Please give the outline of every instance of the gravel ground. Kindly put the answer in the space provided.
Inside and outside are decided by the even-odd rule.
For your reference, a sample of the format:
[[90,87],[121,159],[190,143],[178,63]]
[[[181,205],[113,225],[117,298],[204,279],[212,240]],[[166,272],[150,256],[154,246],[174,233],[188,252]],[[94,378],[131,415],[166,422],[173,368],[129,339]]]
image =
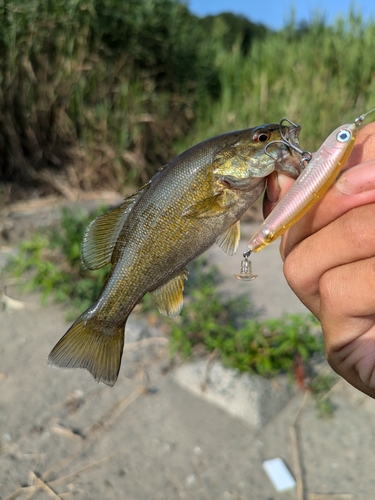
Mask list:
[[[0,499],[46,499],[51,498],[100,500],[105,499],[148,500],[152,499],[243,500],[327,500],[371,499],[375,496],[375,402],[339,379],[329,395],[335,406],[334,417],[327,419],[319,419],[312,397],[296,390],[288,404],[261,429],[256,429],[226,412],[186,391],[175,382],[174,369],[170,367],[163,333],[133,313],[127,326],[127,347],[118,381],[114,388],[96,384],[87,372],[78,370],[58,370],[47,366],[45,360],[51,348],[69,326],[65,319],[68,307],[52,304],[42,308],[38,294],[21,296],[24,307],[18,310],[8,303],[0,312]],[[238,272],[241,253],[229,259],[216,247],[208,255],[226,276],[222,291],[231,294],[248,290],[254,305],[263,316],[277,316],[283,312],[304,312],[303,307],[288,288],[284,280],[276,243],[253,258],[253,267],[260,277],[250,284],[239,283],[231,275]],[[297,489],[282,493],[277,492],[263,470],[262,461],[280,456],[296,478],[300,467],[304,491],[298,495]],[[254,228],[246,225],[240,251],[246,249],[246,239]],[[0,250],[0,262],[4,261],[11,247],[3,245]],[[291,437],[291,427],[297,439],[296,444]],[[140,344],[133,342],[149,338]]]

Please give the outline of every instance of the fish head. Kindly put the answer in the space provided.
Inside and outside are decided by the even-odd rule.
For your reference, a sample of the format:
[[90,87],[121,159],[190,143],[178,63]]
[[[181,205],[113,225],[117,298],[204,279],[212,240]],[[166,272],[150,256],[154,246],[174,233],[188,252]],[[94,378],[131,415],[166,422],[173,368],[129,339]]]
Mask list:
[[301,155],[290,145],[299,146],[299,133],[301,128],[298,124],[289,126],[277,124],[267,124],[256,127],[228,134],[227,141],[215,156],[215,162],[214,175],[232,188],[247,190],[258,184],[260,179],[264,179],[275,170],[296,178],[301,173]]

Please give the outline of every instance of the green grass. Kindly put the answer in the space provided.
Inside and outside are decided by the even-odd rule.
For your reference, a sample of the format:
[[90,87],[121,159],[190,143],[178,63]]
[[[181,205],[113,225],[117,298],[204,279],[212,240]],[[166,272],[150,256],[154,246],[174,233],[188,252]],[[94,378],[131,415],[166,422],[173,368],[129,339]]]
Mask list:
[[277,122],[285,116],[302,124],[301,140],[304,148],[315,150],[330,132],[342,123],[352,122],[358,115],[374,106],[375,100],[375,23],[365,24],[364,19],[352,13],[345,19],[338,20],[332,27],[325,26],[318,17],[303,31],[292,24],[279,32],[269,34],[254,41],[247,57],[242,54],[238,44],[229,52],[218,48],[216,58],[222,91],[220,99],[208,110],[199,115],[192,134],[191,144],[204,135],[210,136],[234,128],[242,128],[262,123]]
[[204,259],[199,259],[193,266],[192,277],[186,293],[187,300],[179,318],[170,322],[171,354],[180,353],[186,358],[193,355],[196,346],[203,346],[207,352],[218,351],[223,364],[243,372],[256,373],[263,376],[271,376],[281,373],[294,373],[294,363],[297,356],[306,362],[315,354],[322,354],[324,350],[322,338],[319,334],[319,325],[312,315],[287,315],[281,318],[261,321],[255,318],[251,303],[246,295],[224,300],[218,291],[219,270],[213,267],[207,266]]
[[328,396],[331,389],[334,385],[337,379],[335,376],[329,375],[320,374],[315,377],[312,381],[310,387],[311,392],[316,402],[316,406],[318,413],[319,417],[324,418],[330,417],[334,414],[335,407],[331,400]]

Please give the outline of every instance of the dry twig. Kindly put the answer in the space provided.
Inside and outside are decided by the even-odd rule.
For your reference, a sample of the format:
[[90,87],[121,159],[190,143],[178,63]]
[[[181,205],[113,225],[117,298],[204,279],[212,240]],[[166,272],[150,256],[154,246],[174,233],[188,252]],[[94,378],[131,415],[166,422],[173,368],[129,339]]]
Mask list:
[[293,422],[290,427],[290,432],[292,444],[293,454],[294,472],[295,472],[297,487],[297,494],[298,500],[305,500],[305,488],[302,469],[301,462],[300,450],[300,446],[298,438],[298,422],[303,408],[306,402],[309,393],[306,391],[302,402]]
[[86,433],[87,439],[92,440],[96,437],[97,434],[103,430],[111,427],[118,418],[123,411],[128,407],[142,394],[144,394],[143,388],[137,388],[128,396],[114,405],[99,419],[93,424],[89,428]]
[[86,472],[99,465],[101,465],[111,460],[116,454],[111,455],[104,458],[87,465],[76,471],[72,473],[57,479],[49,482],[48,485],[52,485],[54,486],[63,482],[66,481],[70,480],[74,478],[78,475],[84,472]]
[[36,484],[34,485],[39,489],[41,489],[46,492],[47,495],[54,500],[61,500],[60,496],[53,491],[49,485],[40,478],[36,476],[36,474],[32,471],[30,471],[30,474],[33,480]]
[[[140,395],[145,393],[143,386],[137,388],[127,397],[119,401],[114,405],[99,419],[94,424],[90,426],[86,434],[86,438],[81,440],[80,444],[74,452],[49,468],[39,478],[34,472],[30,472],[32,479],[36,484],[29,486],[20,487],[2,500],[14,500],[22,494],[27,494],[25,500],[29,500],[33,497],[35,493],[41,489],[51,498],[55,500],[64,500],[51,488],[57,485],[69,480],[97,466],[107,462],[114,457],[114,454],[87,465],[72,473],[62,477],[51,480],[56,474],[66,467],[81,455],[88,445],[93,443],[99,435],[101,431],[109,429],[115,422],[126,408],[128,408]],[[156,343],[165,343],[165,339],[157,338]],[[142,345],[150,344],[151,342]]]

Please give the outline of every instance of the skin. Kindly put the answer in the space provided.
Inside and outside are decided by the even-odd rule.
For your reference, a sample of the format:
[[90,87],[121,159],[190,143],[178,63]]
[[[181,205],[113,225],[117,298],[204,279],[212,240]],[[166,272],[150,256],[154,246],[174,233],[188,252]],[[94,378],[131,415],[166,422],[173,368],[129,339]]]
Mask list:
[[[353,151],[346,164],[340,177],[319,203],[298,222],[284,234],[279,248],[284,264],[284,274],[292,290],[321,323],[325,340],[327,360],[333,369],[357,389],[375,399],[375,232],[374,228],[375,214],[375,121],[360,129]],[[264,206],[264,216],[268,215],[294,182],[283,174],[273,174],[268,183]]]

